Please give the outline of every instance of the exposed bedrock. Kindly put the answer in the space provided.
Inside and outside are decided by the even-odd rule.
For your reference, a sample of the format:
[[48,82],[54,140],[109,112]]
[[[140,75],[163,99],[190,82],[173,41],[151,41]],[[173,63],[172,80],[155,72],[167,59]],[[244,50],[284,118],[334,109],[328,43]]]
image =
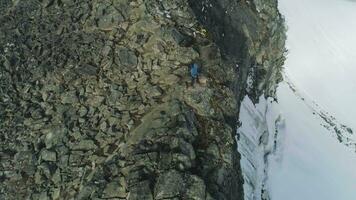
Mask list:
[[282,81],[281,71],[285,59],[284,55],[285,51],[285,41],[286,37],[285,32],[284,21],[278,10],[277,0],[213,0],[208,0],[200,1],[188,0],[193,9],[198,20],[208,29],[211,36],[222,52],[224,60],[229,62],[238,64],[238,78],[234,84],[236,89],[236,93],[240,102],[247,93],[256,102],[260,95],[273,96],[278,82]]
[[[284,49],[284,29],[275,1],[240,1],[229,4],[225,1],[145,0],[78,1],[72,0],[3,0],[0,6],[0,199],[128,199],[132,200],[167,199],[243,199],[241,175],[235,137],[239,103],[246,92],[255,98],[265,90],[267,95],[273,94],[275,83],[280,80],[280,71]],[[196,61],[203,66],[199,82],[192,86],[188,65]],[[230,13],[226,8],[235,9]]]

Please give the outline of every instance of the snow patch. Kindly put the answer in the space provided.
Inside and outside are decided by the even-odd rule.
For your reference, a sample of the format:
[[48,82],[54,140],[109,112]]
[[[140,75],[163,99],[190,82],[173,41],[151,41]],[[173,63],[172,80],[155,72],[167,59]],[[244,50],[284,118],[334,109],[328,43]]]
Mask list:
[[277,155],[281,158],[280,150],[278,148],[281,146],[276,144],[282,142],[280,141],[283,135],[284,129],[284,121],[282,117],[272,109],[275,104],[272,98],[265,99],[262,95],[259,99],[259,104],[254,105],[250,99],[246,96],[241,104],[240,115],[241,126],[237,129],[238,149],[241,155],[241,164],[244,180],[244,188],[245,200],[253,200],[270,199],[268,191],[266,188],[268,167],[268,159],[270,155]]

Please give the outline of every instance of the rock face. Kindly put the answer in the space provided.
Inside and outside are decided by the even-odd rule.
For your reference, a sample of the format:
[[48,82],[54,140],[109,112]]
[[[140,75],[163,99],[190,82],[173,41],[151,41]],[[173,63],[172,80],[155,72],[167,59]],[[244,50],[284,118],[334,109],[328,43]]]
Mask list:
[[[252,95],[259,94],[264,90],[269,94],[273,94],[273,86],[280,76],[278,70],[283,59],[284,31],[274,0],[263,4],[257,1],[240,1],[235,5],[228,6],[229,1],[216,1],[205,4],[201,1],[171,0],[167,1],[151,0],[76,1],[72,0],[15,1],[5,0],[0,3],[0,152],[0,199],[134,199],[242,199],[243,195],[239,159],[234,139],[240,99],[247,92]],[[191,86],[188,64],[198,61],[202,66],[202,83]],[[227,7],[236,9],[234,13],[224,14]],[[251,88],[246,89],[248,81],[253,81]],[[203,8],[210,9],[208,13],[200,12]]]
[[286,36],[285,33],[284,21],[278,10],[277,0],[252,0],[242,1],[220,0],[212,0],[200,1],[188,0],[200,22],[207,27],[213,38],[219,47],[225,60],[238,65],[237,71],[238,77],[235,82],[236,93],[240,103],[247,93],[256,102],[262,93],[268,96],[274,96],[275,90],[278,82],[282,80],[281,72],[284,61],[285,45]]

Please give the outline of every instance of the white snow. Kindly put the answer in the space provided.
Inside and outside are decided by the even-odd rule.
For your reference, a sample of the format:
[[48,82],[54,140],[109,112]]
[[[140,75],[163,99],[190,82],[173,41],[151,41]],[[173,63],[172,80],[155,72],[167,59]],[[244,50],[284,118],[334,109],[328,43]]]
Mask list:
[[356,7],[356,1],[348,0],[279,0],[279,9],[286,19],[288,30],[287,48],[289,52],[285,67],[286,73],[297,87],[302,90],[312,99],[338,119],[354,129],[356,129],[356,122],[355,118],[356,110]]
[[266,182],[268,177],[268,156],[273,155],[277,161],[280,154],[280,149],[275,142],[278,142],[286,135],[284,130],[285,126],[283,118],[279,114],[273,107],[277,105],[270,97],[267,101],[264,97],[260,97],[258,105],[254,105],[250,99],[246,96],[242,103],[240,111],[240,120],[242,123],[238,130],[238,150],[241,154],[241,167],[245,181],[244,186],[244,194],[246,200],[251,200],[260,199],[261,195],[268,199],[269,194],[267,188]]
[[356,200],[356,154],[347,147],[330,135],[329,131],[320,125],[322,119],[318,116],[313,114],[308,106],[300,99],[296,96],[286,83],[282,83],[278,89],[278,108],[273,108],[282,110],[286,125],[284,133],[285,134],[283,142],[278,145],[283,149],[281,153],[282,158],[278,155],[272,155],[269,157],[268,180],[268,190],[272,200],[352,200]]
[[[277,91],[278,102],[272,102],[261,97],[259,103],[255,105],[246,97],[241,105],[240,118],[242,125],[238,130],[239,138],[238,149],[242,156],[241,163],[244,179],[245,200],[260,200],[262,195],[263,199],[280,200],[356,200],[356,157],[355,146],[349,145],[356,142],[356,45],[356,1],[350,0],[279,0],[280,10],[285,17],[288,28],[287,48],[289,52],[285,66],[286,81],[280,84]],[[336,136],[335,127],[342,128],[342,123],[353,129],[354,133],[341,132],[343,142],[341,143]],[[330,121],[335,125],[328,126],[325,119]]]

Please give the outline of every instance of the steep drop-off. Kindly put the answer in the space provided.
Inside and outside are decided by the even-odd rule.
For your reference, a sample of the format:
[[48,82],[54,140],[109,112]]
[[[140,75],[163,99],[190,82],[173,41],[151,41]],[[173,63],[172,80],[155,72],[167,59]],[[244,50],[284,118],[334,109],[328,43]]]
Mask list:
[[[204,1],[166,0],[129,1],[125,0],[99,1],[43,0],[15,1],[5,0],[0,3],[0,145],[1,166],[0,171],[0,199],[138,199],[243,199],[242,182],[235,137],[239,103],[246,93],[255,98],[262,94],[273,95],[275,83],[279,81],[284,49],[284,28],[275,1]],[[188,65],[196,61],[202,65],[201,81],[192,87]]]
[[209,29],[213,39],[219,47],[222,52],[224,60],[232,64],[237,64],[236,70],[238,78],[234,82],[238,99],[241,102],[246,93],[256,102],[261,94],[268,96],[274,96],[277,85],[282,79],[281,71],[285,58],[284,56],[286,35],[285,34],[284,20],[278,10],[277,0],[271,0],[263,1],[259,0],[247,1],[243,0],[239,1],[223,0],[214,1],[210,0],[202,1],[189,0],[190,4],[200,22]]

